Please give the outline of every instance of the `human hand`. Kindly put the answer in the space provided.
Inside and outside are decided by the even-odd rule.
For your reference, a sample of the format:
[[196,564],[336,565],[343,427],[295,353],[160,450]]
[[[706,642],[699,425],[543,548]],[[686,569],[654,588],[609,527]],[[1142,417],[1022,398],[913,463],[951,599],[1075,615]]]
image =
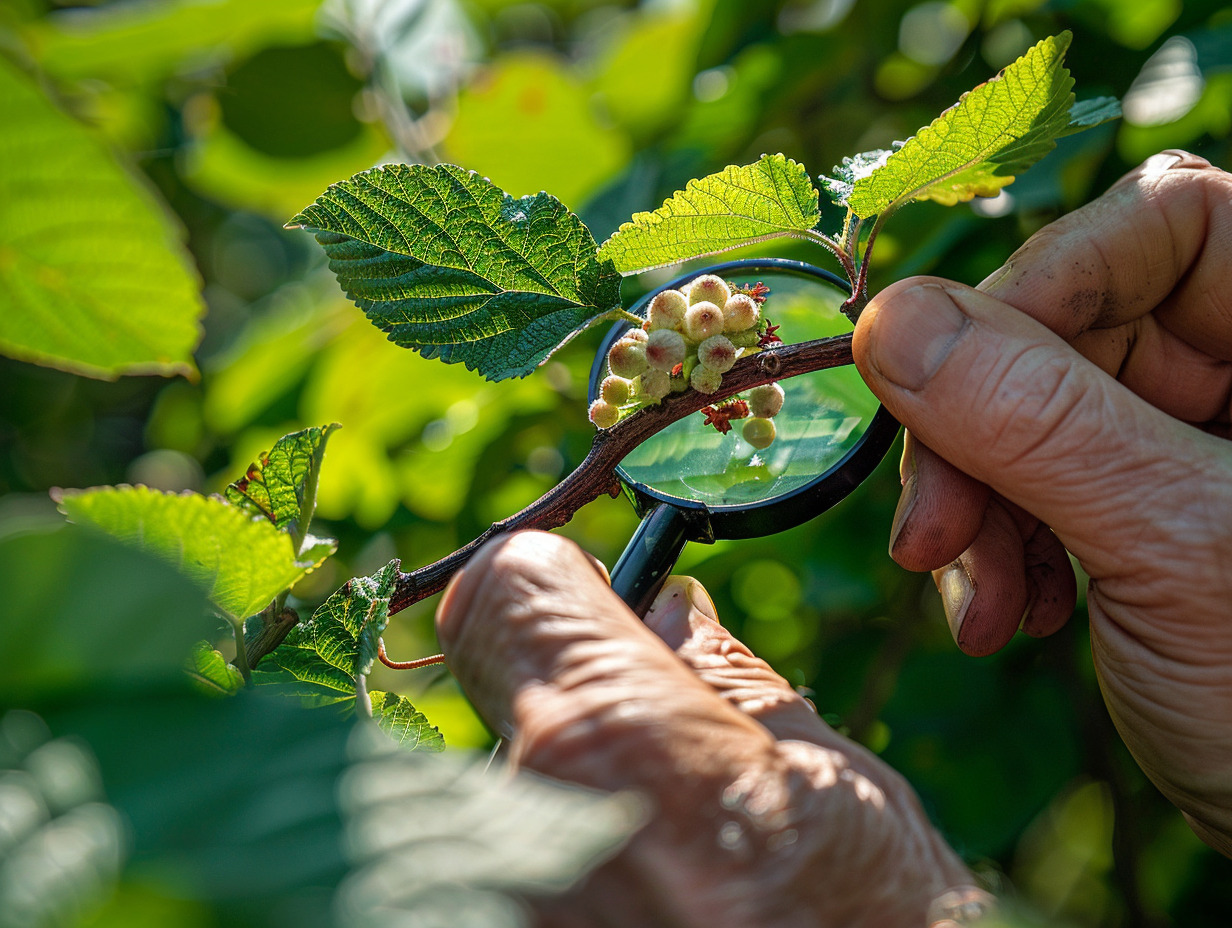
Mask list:
[[940,910],[958,898],[977,908],[987,896],[971,887],[970,873],[933,830],[907,782],[872,754],[835,733],[791,686],[720,626],[705,590],[688,578],[670,578],[643,625],[615,595],[594,563],[574,544],[552,534],[524,533],[496,539],[479,551],[449,587],[437,612],[438,633],[450,667],[482,715],[510,741],[513,764],[596,789],[637,789],[652,801],[650,821],[618,856],[595,872],[584,887],[542,911],[548,925],[644,926],[910,928],[950,926]]
[[869,386],[910,431],[902,465],[904,489],[891,534],[891,554],[906,568],[933,571],[955,639],[968,654],[992,654],[1020,627],[1030,635],[1049,635],[1067,622],[1076,597],[1067,548],[1091,578],[1088,595],[1094,663],[1111,716],[1138,763],[1208,843],[1232,857],[1232,445],[1232,177],[1189,154],[1165,151],[1127,175],[1099,199],[1038,232],[977,290],[937,278],[900,281],[871,300],[855,332],[854,356]]

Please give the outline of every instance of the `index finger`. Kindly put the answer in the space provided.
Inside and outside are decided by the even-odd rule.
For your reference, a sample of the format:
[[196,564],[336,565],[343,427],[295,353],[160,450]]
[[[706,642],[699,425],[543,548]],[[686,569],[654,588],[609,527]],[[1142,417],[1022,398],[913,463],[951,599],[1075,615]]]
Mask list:
[[1167,151],[1149,159],[1117,182],[1106,194],[1035,233],[1000,269],[981,284],[979,288],[1027,313],[1070,342],[1089,330],[1116,328],[1151,314],[1173,335],[1219,360],[1232,362],[1232,304],[1226,279],[1232,259],[1232,177],[1203,159],[1180,151]]

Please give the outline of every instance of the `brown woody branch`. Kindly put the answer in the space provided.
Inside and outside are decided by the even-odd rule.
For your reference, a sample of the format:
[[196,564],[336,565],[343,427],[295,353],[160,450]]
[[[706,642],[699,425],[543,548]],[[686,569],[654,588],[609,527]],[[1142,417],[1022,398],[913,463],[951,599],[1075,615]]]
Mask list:
[[850,334],[766,349],[739,361],[723,378],[718,392],[708,395],[692,390],[670,395],[659,404],[642,410],[610,429],[598,432],[586,457],[576,469],[538,500],[515,514],[492,525],[471,542],[437,562],[399,576],[388,610],[393,614],[442,590],[451,578],[485,542],[498,535],[524,529],[552,529],[566,524],[581,507],[604,494],[615,496],[621,491],[614,469],[625,456],[647,438],[676,421],[728,397],[760,385],[802,374],[853,363]]

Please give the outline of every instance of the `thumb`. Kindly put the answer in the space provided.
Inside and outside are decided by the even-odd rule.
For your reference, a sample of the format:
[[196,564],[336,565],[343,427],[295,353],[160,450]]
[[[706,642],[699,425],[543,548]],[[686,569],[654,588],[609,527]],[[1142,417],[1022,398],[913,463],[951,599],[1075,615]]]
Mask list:
[[[1094,577],[1131,571],[1167,542],[1158,515],[1172,507],[1185,508],[1185,476],[1211,472],[1213,453],[1204,434],[1156,410],[1081,356],[1050,330],[1021,312],[977,290],[936,278],[915,278],[899,282],[877,295],[864,311],[855,332],[853,348],[857,366],[872,391],[913,434],[948,461],[1049,524]],[[1117,544],[1127,537],[1135,539],[1132,552]],[[1160,532],[1159,546],[1150,545],[1153,530]]]

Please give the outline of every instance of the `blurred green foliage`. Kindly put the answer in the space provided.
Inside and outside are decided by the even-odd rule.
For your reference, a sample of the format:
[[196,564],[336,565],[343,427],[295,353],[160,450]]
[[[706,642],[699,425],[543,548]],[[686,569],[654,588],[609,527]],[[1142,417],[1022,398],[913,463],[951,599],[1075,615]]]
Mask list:
[[[98,925],[311,923],[343,867],[334,844],[312,844],[323,826],[261,788],[288,775],[305,790],[327,790],[345,764],[340,728],[302,726],[290,709],[237,701],[226,724],[182,695],[152,704],[82,708],[65,688],[96,681],[113,695],[169,666],[156,660],[210,629],[180,639],[162,626],[134,652],[108,653],[107,638],[126,636],[126,614],[161,615],[187,602],[158,567],[129,614],[108,597],[139,555],[44,534],[49,487],[139,482],[164,489],[218,491],[282,433],[337,420],[320,487],[317,532],[340,538],[339,554],[298,586],[291,601],[310,611],[343,581],[400,557],[408,568],[440,557],[539,495],[582,458],[589,443],[584,387],[598,332],[576,340],[530,380],[497,384],[392,347],[341,295],[312,238],[280,227],[330,183],[382,160],[458,161],[517,195],[548,189],[580,214],[600,242],[634,211],[654,208],[689,179],[778,150],[819,174],[849,154],[905,138],[1042,36],[1074,30],[1068,62],[1081,96],[1122,96],[1126,119],[1070,139],[999,198],[950,209],[924,203],[895,216],[882,234],[872,288],[923,271],[976,283],[1037,228],[1098,194],[1144,156],[1177,145],[1232,167],[1232,12],[1214,0],[771,0],[656,0],[647,2],[456,0],[177,0],[69,5],[46,0],[11,0],[0,8],[0,50],[157,187],[186,232],[209,309],[196,359],[201,382],[145,378],[103,383],[0,358],[0,531],[22,539],[0,561],[9,589],[32,576],[31,604],[0,619],[1,702],[41,710],[54,737],[84,737],[102,769],[102,793],[82,792],[97,860],[78,872],[111,873],[116,838],[103,796],[128,816],[130,863],[111,901],[82,903]],[[825,716],[904,772],[949,840],[1027,913],[1018,925],[1222,927],[1232,912],[1232,864],[1201,845],[1133,765],[1107,719],[1090,666],[1084,614],[1050,641],[1019,641],[994,659],[965,659],[953,648],[927,579],[902,573],[884,552],[899,481],[892,462],[837,509],[783,537],[689,548],[680,566],[706,583],[727,623],[812,697]],[[410,695],[453,745],[484,745],[488,737],[447,679],[430,670],[400,675],[378,668],[373,686]],[[200,787],[200,808],[237,807],[246,829],[158,837],[185,841],[176,866],[156,865],[146,846],[169,791]],[[635,525],[624,501],[600,499],[562,530],[611,565]],[[385,637],[395,659],[432,652],[431,601],[397,616]],[[210,766],[210,753],[273,737],[268,768]],[[40,597],[85,624],[80,636],[36,627]],[[776,241],[763,252],[819,259],[802,245]],[[232,862],[236,833],[256,843]],[[48,581],[71,564],[73,585]],[[626,280],[627,300],[649,281]]]

